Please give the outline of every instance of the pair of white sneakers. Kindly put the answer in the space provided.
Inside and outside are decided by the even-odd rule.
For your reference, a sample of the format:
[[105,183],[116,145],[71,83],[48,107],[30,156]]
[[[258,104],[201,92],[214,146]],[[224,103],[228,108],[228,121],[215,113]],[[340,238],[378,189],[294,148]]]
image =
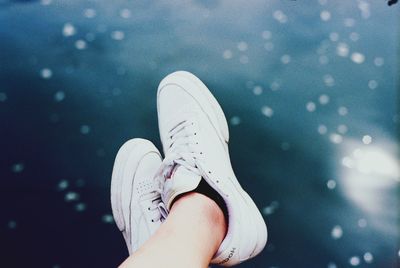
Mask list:
[[117,154],[113,170],[111,188],[111,201],[114,218],[119,229],[123,234],[130,254],[137,250],[161,225],[175,198],[179,195],[196,189],[203,178],[225,201],[228,213],[228,228],[226,236],[212,259],[212,263],[227,266],[231,266],[256,256],[265,246],[267,238],[267,229],[263,218],[255,204],[248,194],[242,189],[233,171],[230,161],[228,149],[229,134],[227,122],[223,112],[217,101],[208,89],[197,77],[190,73],[182,71],[178,71],[169,75],[162,80],[158,88],[157,99],[157,106],[160,136],[165,156],[163,161],[159,151],[150,141],[142,139],[131,139],[122,146]]

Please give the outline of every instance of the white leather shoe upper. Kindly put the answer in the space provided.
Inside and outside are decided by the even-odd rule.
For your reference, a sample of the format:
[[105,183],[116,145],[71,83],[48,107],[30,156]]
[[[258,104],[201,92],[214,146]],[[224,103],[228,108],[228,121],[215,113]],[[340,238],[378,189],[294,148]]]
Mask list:
[[229,266],[239,263],[256,255],[265,247],[267,236],[267,231],[263,218],[252,200],[242,188],[236,178],[231,166],[227,143],[229,139],[229,134],[226,120],[221,108],[218,103],[203,83],[195,76],[186,72],[175,72],[162,80],[159,87],[157,101],[160,135],[165,155],[162,167],[162,174],[165,181],[162,197],[169,210],[175,196],[193,190],[197,187],[202,178],[224,198],[228,209],[229,219],[228,232],[218,251],[213,258],[213,263]]
[[127,245],[130,254],[137,250],[159,227],[164,217],[159,210],[162,205],[159,187],[159,183],[155,175],[161,163],[161,157],[159,152],[151,142],[141,139],[132,139],[125,143],[120,149],[116,157],[113,170],[111,188],[111,199],[114,218],[119,229],[123,235]]

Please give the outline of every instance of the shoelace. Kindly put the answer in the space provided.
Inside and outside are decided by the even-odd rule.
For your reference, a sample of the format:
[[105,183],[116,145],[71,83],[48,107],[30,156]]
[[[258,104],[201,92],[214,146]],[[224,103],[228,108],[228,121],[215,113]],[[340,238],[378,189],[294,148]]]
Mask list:
[[143,196],[142,195],[142,200],[150,199],[148,200],[149,204],[147,208],[149,212],[150,210],[152,213],[151,221],[154,222],[160,221],[162,222],[166,219],[168,214],[166,208],[164,204],[161,200],[161,196],[162,190],[158,188],[156,189],[155,189],[149,193]]
[[197,148],[197,144],[194,138],[197,134],[197,133],[193,131],[194,122],[189,121],[185,120],[180,122],[176,125],[168,132],[169,138],[167,141],[168,143],[168,147],[165,158],[162,163],[159,170],[160,180],[164,181],[166,177],[168,177],[176,165],[180,165],[200,176],[200,172],[197,165],[198,157],[200,153]]

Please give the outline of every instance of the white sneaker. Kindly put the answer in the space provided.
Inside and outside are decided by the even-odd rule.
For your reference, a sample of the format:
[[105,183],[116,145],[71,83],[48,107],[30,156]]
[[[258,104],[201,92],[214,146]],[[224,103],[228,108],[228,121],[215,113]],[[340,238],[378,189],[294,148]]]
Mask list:
[[213,258],[212,263],[228,266],[237,264],[255,256],[262,251],[265,246],[267,238],[267,231],[265,223],[261,214],[251,198],[242,188],[236,178],[230,163],[228,148],[229,133],[227,123],[222,109],[207,87],[196,77],[191,73],[181,71],[170,74],[162,80],[158,88],[157,104],[160,135],[165,155],[161,169],[165,180],[162,198],[169,210],[173,201],[180,194],[194,190],[198,185],[202,178],[223,197],[226,203],[229,216],[227,234]]
[[162,159],[158,150],[150,141],[142,139],[133,139],[126,142],[119,150],[116,157],[112,174],[111,191],[111,201],[113,214],[115,221],[125,240],[130,254],[134,252],[158,229],[166,215],[161,215],[160,207],[163,206],[160,195],[159,184],[155,175],[160,166]]

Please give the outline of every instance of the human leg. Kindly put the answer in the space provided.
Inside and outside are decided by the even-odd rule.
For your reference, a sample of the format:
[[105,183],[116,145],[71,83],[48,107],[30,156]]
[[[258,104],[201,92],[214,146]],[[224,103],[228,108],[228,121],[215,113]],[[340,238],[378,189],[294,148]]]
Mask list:
[[[148,231],[146,236],[148,240],[142,247],[132,248],[128,242],[128,248],[133,255],[123,263],[122,267],[194,267],[207,267],[210,262],[226,266],[232,266],[255,256],[261,252],[267,240],[267,230],[262,216],[251,198],[242,188],[237,180],[230,163],[228,146],[229,134],[226,120],[221,107],[206,87],[198,78],[187,72],[177,72],[168,76],[160,83],[157,99],[157,106],[161,141],[162,141],[165,157],[161,164],[155,177],[148,177],[147,181],[154,180],[161,184],[161,203],[158,198],[151,201],[157,201],[161,212],[170,209],[170,214],[166,222],[154,226],[160,228],[151,238]],[[136,221],[128,221],[130,230],[140,229]],[[135,210],[144,215],[145,205],[136,206]],[[153,226],[153,220],[148,217],[145,221],[148,226]],[[118,225],[126,238],[127,231],[120,227],[117,220]],[[132,240],[136,237],[131,233]],[[140,230],[135,233],[141,234]]]
[[164,183],[162,195],[162,199],[168,210],[179,194],[194,191],[203,181],[221,197],[227,208],[227,217],[228,229],[226,235],[215,254],[211,262],[226,266],[236,265],[259,254],[265,246],[267,238],[267,229],[263,217],[252,199],[243,189],[238,181],[231,165],[228,146],[229,136],[228,125],[221,107],[206,86],[194,75],[183,71],[179,71],[169,75],[160,82],[157,95],[157,106],[160,135],[163,146],[165,157],[161,166]]
[[211,260],[221,243],[226,233],[226,222],[222,211],[218,205],[208,197],[202,194],[194,192],[190,192],[185,194],[175,201],[166,220],[152,237],[137,251],[126,260],[121,266],[125,268],[148,267],[177,267],[188,268],[186,267],[201,268],[208,267]]

